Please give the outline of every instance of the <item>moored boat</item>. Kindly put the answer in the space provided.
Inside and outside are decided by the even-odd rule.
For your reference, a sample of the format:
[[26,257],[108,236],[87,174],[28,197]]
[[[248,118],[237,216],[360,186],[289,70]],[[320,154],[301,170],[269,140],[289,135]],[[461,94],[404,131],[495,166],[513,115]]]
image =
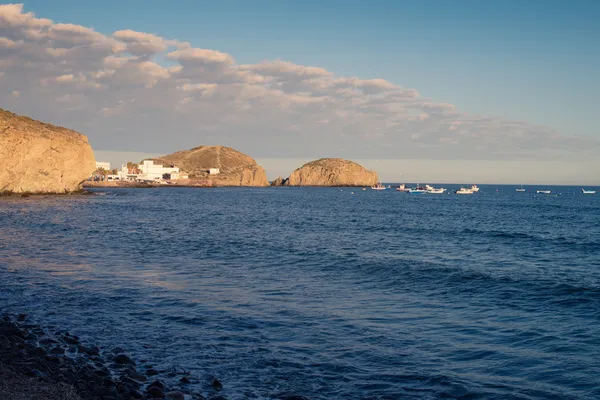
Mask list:
[[468,194],[473,194],[473,191],[470,189],[461,187],[459,190],[455,191],[455,194],[467,195]]
[[398,191],[403,192],[407,192],[411,189],[407,188],[406,188],[405,184],[401,184],[395,189]]
[[582,193],[585,194],[594,194],[597,192],[594,190],[585,190],[583,187],[582,189]]
[[536,193],[539,194],[551,194],[551,191],[549,190],[537,190]]
[[388,188],[385,186],[380,182],[370,188],[373,190],[385,190]]

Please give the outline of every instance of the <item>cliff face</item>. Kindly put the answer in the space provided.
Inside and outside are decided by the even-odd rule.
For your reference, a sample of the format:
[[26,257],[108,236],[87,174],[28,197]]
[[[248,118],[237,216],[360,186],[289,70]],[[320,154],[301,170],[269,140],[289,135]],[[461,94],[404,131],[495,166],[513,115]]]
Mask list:
[[[267,186],[269,185],[264,168],[258,165],[253,158],[232,148],[221,146],[200,146],[189,150],[181,151],[155,159],[156,163],[173,164],[189,174],[190,178],[203,181],[210,180],[213,185],[220,186]],[[207,171],[211,168],[218,168],[221,172],[216,175],[209,175]]]
[[44,123],[0,109],[0,193],[67,193],[81,190],[81,183],[89,177],[95,169],[95,158],[87,137],[74,131]]
[[337,158],[325,158],[307,163],[300,168],[295,170],[290,176],[286,184],[292,186],[370,186],[376,184],[378,180],[377,173],[366,169],[360,165],[351,161]]

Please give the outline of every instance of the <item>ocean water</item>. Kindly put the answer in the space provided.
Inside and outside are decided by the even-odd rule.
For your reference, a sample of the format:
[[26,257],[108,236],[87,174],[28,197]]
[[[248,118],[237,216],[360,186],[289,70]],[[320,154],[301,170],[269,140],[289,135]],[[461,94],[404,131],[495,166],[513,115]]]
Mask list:
[[486,399],[600,399],[600,195],[582,195],[577,187],[553,187],[553,195],[536,195],[532,186],[523,194],[508,186],[482,186],[481,192],[471,195],[412,195],[392,191],[328,188],[117,189],[100,191],[98,196],[0,198],[0,310],[29,313],[37,322],[65,329],[107,349],[120,345],[135,357],[166,371],[189,371],[195,378],[190,388],[211,396],[210,379],[215,376],[225,385],[220,394],[229,399],[277,399],[294,394],[316,399],[432,399],[437,398]]

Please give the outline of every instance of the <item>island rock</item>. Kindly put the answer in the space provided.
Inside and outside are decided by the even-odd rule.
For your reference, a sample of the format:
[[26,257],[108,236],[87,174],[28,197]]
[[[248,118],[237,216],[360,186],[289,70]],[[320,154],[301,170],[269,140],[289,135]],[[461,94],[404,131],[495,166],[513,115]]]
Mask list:
[[69,193],[81,190],[81,184],[95,171],[95,158],[87,137],[75,131],[41,122],[0,109],[0,193],[24,193],[47,194]]
[[378,177],[376,172],[368,170],[356,163],[351,161],[337,158],[324,158],[304,164],[301,168],[296,169],[290,176],[286,184],[292,186],[370,186],[378,183]]
[[286,185],[288,180],[281,177],[277,177],[274,181],[271,182],[271,186],[282,186]]
[[258,165],[253,158],[232,148],[221,146],[200,146],[189,150],[181,151],[154,159],[155,163],[169,164],[178,167],[184,172],[189,173],[190,183],[198,182],[207,183],[214,186],[269,186],[264,168]]

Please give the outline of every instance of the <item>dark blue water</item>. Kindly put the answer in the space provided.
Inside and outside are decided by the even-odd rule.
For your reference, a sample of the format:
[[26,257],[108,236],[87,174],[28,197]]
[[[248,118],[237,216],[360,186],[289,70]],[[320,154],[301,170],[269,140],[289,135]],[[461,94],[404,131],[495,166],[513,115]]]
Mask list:
[[157,367],[190,371],[197,379],[193,389],[209,395],[209,376],[215,376],[225,384],[221,394],[230,399],[280,397],[284,394],[301,394],[313,399],[396,399],[401,398],[600,399],[600,195],[582,195],[579,188],[551,188],[557,196],[515,192],[514,187],[486,186],[473,196],[443,195],[411,195],[394,191],[300,188],[232,189],[153,189],[107,190],[100,196],[0,198],[0,309],[29,313],[43,324],[61,326],[105,348],[120,346]]

